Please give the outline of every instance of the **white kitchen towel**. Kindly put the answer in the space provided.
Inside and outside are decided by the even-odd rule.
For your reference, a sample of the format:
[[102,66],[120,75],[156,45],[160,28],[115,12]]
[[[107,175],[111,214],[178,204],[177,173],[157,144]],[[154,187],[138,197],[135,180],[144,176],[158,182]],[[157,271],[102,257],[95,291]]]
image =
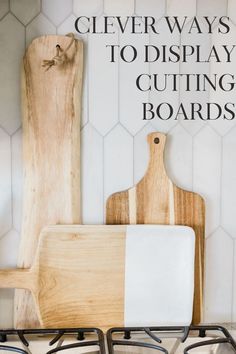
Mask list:
[[192,318],[194,286],[194,265],[195,243],[195,234],[193,228],[182,226],[152,225],[131,225],[127,227],[126,244],[125,288],[125,326],[190,325]]

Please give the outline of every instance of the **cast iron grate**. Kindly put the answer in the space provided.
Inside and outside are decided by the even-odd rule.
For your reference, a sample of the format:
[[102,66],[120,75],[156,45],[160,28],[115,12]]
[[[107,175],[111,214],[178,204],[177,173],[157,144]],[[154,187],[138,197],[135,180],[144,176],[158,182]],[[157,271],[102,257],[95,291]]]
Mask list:
[[[0,330],[0,342],[3,344],[0,344],[0,350],[2,351],[18,353],[24,354],[28,354],[30,352],[26,349],[29,347],[29,342],[27,338],[28,335],[35,336],[40,335],[49,335],[53,337],[49,342],[49,347],[57,343],[59,344],[56,347],[46,352],[45,354],[51,354],[65,351],[70,349],[77,348],[92,346],[96,347],[99,354],[105,354],[105,342],[103,333],[100,329],[96,328],[78,328],[70,329],[41,329],[19,330]],[[7,341],[11,339],[11,336],[17,336],[25,348],[25,349],[13,346],[7,345]],[[60,344],[60,340],[66,335],[75,336],[75,342],[66,345]],[[87,335],[92,334],[95,336],[95,339],[89,339]]]
[[[236,343],[230,334],[227,329],[221,326],[209,325],[201,325],[199,326],[179,327],[175,326],[171,327],[131,327],[111,328],[107,333],[107,338],[108,350],[109,354],[115,354],[114,346],[126,346],[139,347],[153,349],[166,354],[169,354],[168,350],[162,345],[162,339],[157,336],[162,333],[169,334],[173,338],[179,337],[181,343],[184,343],[188,337],[190,333],[197,332],[197,336],[201,338],[205,337],[211,333],[219,332],[219,337],[214,338],[214,339],[199,341],[193,344],[186,346],[182,354],[189,354],[195,349],[199,347],[210,346],[210,345],[227,343],[231,348],[233,353],[236,353]],[[145,334],[154,341],[150,343],[132,339],[133,335],[138,333],[139,334]],[[114,338],[114,334],[118,334],[123,337],[122,339],[118,338]]]

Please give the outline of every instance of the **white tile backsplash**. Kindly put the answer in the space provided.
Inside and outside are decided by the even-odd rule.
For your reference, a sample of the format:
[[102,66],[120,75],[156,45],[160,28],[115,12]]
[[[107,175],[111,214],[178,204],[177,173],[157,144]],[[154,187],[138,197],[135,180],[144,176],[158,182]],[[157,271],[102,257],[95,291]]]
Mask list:
[[[235,45],[236,27],[233,23],[230,26],[230,32],[227,34],[221,35],[223,34],[218,33],[218,27],[215,28],[213,32],[212,42],[216,45],[221,56],[225,61],[225,55],[223,55],[223,51],[222,46],[226,44],[231,48],[230,46]],[[235,98],[235,90],[230,91],[216,90],[210,89],[210,101],[217,103],[223,107],[224,107],[225,103],[230,102],[234,102]],[[230,120],[220,119],[215,120],[211,120],[209,123],[218,133],[223,136],[229,132],[236,124],[236,119]],[[221,75],[227,73],[229,73],[235,76],[236,74],[236,68],[234,58],[231,63],[227,63],[222,65],[213,61],[211,64],[210,69],[212,74],[216,74]],[[230,78],[227,79],[230,81]]]
[[1,0],[0,3],[0,20],[9,10],[9,1],[7,0]]
[[125,16],[132,15],[134,11],[134,0],[118,0],[120,1],[114,0],[104,0],[104,11],[107,15],[116,16],[120,15],[121,16]]
[[57,26],[65,20],[71,13],[73,8],[73,0],[49,0],[51,1],[46,0],[42,0],[42,11],[49,19],[56,26]]
[[1,166],[0,181],[0,202],[1,200],[0,207],[0,237],[6,234],[10,230],[12,223],[12,202],[11,179],[11,149],[10,138],[8,134],[1,129],[0,130],[0,162]]
[[193,144],[191,135],[178,123],[170,132],[167,136],[166,148],[165,151],[165,164],[167,173],[170,178],[178,187],[189,190],[192,190],[192,165],[193,157],[192,144]]
[[33,0],[35,1],[29,0],[10,0],[10,8],[12,13],[25,25],[27,25],[34,17],[40,13],[41,4],[40,0]]
[[230,236],[225,233],[223,229],[219,228],[206,240],[206,268],[205,291],[205,322],[231,322],[232,318],[232,288],[233,266],[233,241]]
[[27,47],[32,41],[32,40],[36,38],[45,34],[55,34],[56,32],[56,28],[42,13],[36,17],[26,28],[26,41]]
[[[94,35],[90,34],[89,37],[88,49],[89,53],[88,63],[89,67],[89,120],[99,132],[100,134],[105,135],[115,126],[118,121],[118,113],[119,109],[118,104],[118,62],[112,63],[109,62],[109,52],[105,45],[118,44],[118,35],[107,34],[106,36],[98,34]],[[100,30],[103,22],[102,19],[98,22],[98,30]]]
[[207,236],[213,232],[220,224],[221,196],[221,170],[222,148],[222,143],[221,138],[210,126],[206,126],[195,136],[194,143],[193,173],[194,179],[193,189],[204,197],[206,205],[206,234]]
[[144,175],[146,170],[147,170],[149,159],[150,154],[149,153],[149,146],[147,140],[147,135],[152,132],[154,132],[157,130],[150,124],[152,123],[147,123],[145,127],[139,132],[135,135],[134,140],[134,183],[137,184],[141,179]]
[[196,16],[196,4],[197,0],[187,0],[189,1],[181,0],[166,0],[167,4],[167,14],[170,16],[184,16],[193,17],[195,14]]
[[[128,32],[124,34],[120,34],[120,46],[123,47],[132,44],[136,49],[138,53],[137,58],[133,63],[127,63],[122,60],[119,61],[119,107],[120,121],[128,130],[134,136],[148,121],[143,120],[142,107],[142,103],[150,101],[148,92],[143,92],[136,89],[136,80],[140,73],[140,67],[142,67],[142,73],[149,73],[149,64],[143,62],[143,49],[145,45],[149,43],[149,34],[135,35],[131,34],[131,26],[126,26],[129,28]],[[124,53],[126,60],[130,60],[134,55],[133,50],[129,47]]]
[[[150,92],[150,101],[154,107],[154,113],[156,108],[160,103],[164,102],[168,102],[172,106],[174,111],[176,112],[178,108],[179,104],[179,91],[171,91],[171,83],[168,89],[161,91],[165,83],[162,76],[166,73],[172,74],[179,73],[180,70],[179,63],[172,63],[159,61],[155,61],[150,63],[150,74],[152,75],[150,83],[152,88]],[[159,43],[163,43],[168,46],[173,45],[180,45],[180,35],[176,31],[172,36],[167,27],[164,19],[161,19],[158,24],[158,30],[160,34],[150,34],[150,44],[153,44],[154,46]],[[161,111],[162,120],[156,116],[150,121],[155,128],[159,131],[166,133],[177,124],[178,121],[173,118],[166,120],[169,114],[169,110],[164,106]],[[154,76],[152,76],[157,74],[158,87],[159,91],[154,89]],[[155,56],[155,50],[150,49],[149,56],[150,60],[154,60]],[[177,80],[177,88],[178,86],[178,78]]]
[[[235,63],[196,66],[193,62],[183,65],[157,62],[146,64],[139,58],[134,64],[126,64],[121,62],[109,63],[109,52],[105,46],[111,44],[134,44],[140,51],[144,44],[172,44],[189,43],[196,44],[200,42],[206,52],[213,42],[219,46],[223,44],[235,44],[236,26],[232,26],[230,35],[220,36],[215,28],[212,38],[205,34],[190,37],[187,33],[171,35],[165,28],[163,15],[176,16],[215,15],[225,15],[227,11],[235,24],[235,0],[227,0],[144,0],[51,0],[11,0],[9,14],[9,1],[0,0],[0,83],[0,119],[0,267],[15,266],[21,225],[22,175],[21,147],[22,139],[20,109],[20,66],[25,46],[25,33],[27,46],[36,37],[47,34],[75,32],[74,24],[77,16],[124,16],[123,21],[126,16],[154,16],[159,20],[158,24],[161,34],[139,35],[77,35],[85,44],[85,58],[81,132],[81,152],[82,218],[84,223],[104,223],[105,200],[111,193],[128,188],[141,179],[147,167],[149,156],[149,151],[146,139],[148,133],[157,130],[169,134],[165,154],[166,168],[172,180],[182,188],[196,191],[205,197],[207,209],[207,237],[206,257],[205,320],[211,322],[236,320],[236,251],[235,247],[236,237],[235,215],[236,183],[235,153],[236,145],[236,120],[229,122],[222,119],[208,122],[194,121],[160,120],[142,121],[140,104],[145,101],[157,104],[164,101],[171,102],[175,110],[182,100],[187,106],[191,101],[200,100],[203,104],[209,100],[223,104],[225,100],[235,100],[235,92],[222,93],[210,91],[200,95],[196,93],[186,94],[182,88],[181,92],[172,92],[170,88],[164,92],[139,93],[134,87],[136,77],[139,73],[162,74],[166,73],[209,72],[218,74],[228,71],[236,74]],[[0,293],[0,327],[12,327],[12,309],[13,291],[3,289]],[[102,17],[97,24],[98,31],[102,28]],[[86,19],[83,20],[83,30],[87,29]]]
[[[19,245],[20,238],[20,234],[13,229],[7,233],[4,237],[0,238],[0,268],[15,268],[17,263],[17,257]],[[0,328],[12,328],[13,320],[13,309],[14,289],[0,289]]]
[[[76,38],[77,38],[83,41],[84,45],[83,70],[83,83],[82,102],[82,108],[81,127],[83,127],[88,121],[88,35],[86,34],[76,34]],[[75,15],[70,15],[57,29],[57,33],[61,35],[64,35],[73,31],[72,25],[75,23],[76,19]],[[85,33],[87,28],[84,24],[83,24],[81,24],[80,27]]]
[[104,194],[105,200],[113,193],[119,191],[129,188],[133,185],[133,138],[124,128],[118,125],[104,138]]
[[227,15],[228,17],[229,15],[231,19],[236,25],[236,4],[235,0],[228,0]]
[[103,0],[88,0],[84,1],[78,0],[73,0],[73,10],[77,17],[78,16],[91,16],[96,15],[96,16],[102,13],[103,9]]
[[14,133],[21,125],[20,108],[20,66],[22,57],[23,57],[25,45],[25,31],[24,27],[12,14],[8,14],[0,23],[0,68],[1,66],[0,75],[0,108],[1,106],[0,115],[0,125],[10,134]]
[[21,228],[22,214],[22,208],[23,178],[22,155],[22,131],[20,128],[12,137],[11,145],[12,149],[12,205],[13,221],[13,225],[16,230],[20,233]]
[[156,18],[161,18],[165,13],[166,5],[165,0],[144,0],[146,1],[140,0],[136,0],[135,3],[135,13],[142,16],[153,16]]
[[[203,120],[202,121],[196,113],[194,122],[191,119],[192,115],[191,108],[191,103],[199,103],[202,105],[201,114],[205,119],[206,113],[206,103],[209,102],[209,90],[197,92],[194,83],[192,89],[189,93],[186,89],[186,82],[184,77],[180,81],[180,102],[183,103],[184,107],[189,107],[186,111],[188,119],[186,121],[185,117],[180,115],[179,118],[182,123],[183,127],[192,135],[194,135],[206,124]],[[181,35],[181,45],[187,45],[190,43],[194,46],[200,45],[202,49],[205,53],[209,52],[211,41],[210,35],[206,33],[198,34],[193,33],[189,33],[191,22],[190,21],[183,31]],[[186,63],[184,62],[180,62],[180,74],[187,74],[191,73],[198,74],[210,74],[210,67],[209,63],[196,63],[196,59],[190,57]],[[199,18],[199,22],[202,23],[202,22]],[[193,79],[193,83],[195,82]]]
[[103,155],[103,141],[102,137],[95,129],[91,124],[87,124],[83,129],[81,133],[81,144],[82,148],[81,155],[81,174],[82,202],[82,222],[85,224],[103,224]]
[[235,154],[236,146],[236,126],[231,132],[224,137],[223,142],[223,149],[222,172],[222,226],[229,232],[232,237],[236,238],[236,225],[235,221],[236,209],[235,197],[236,191],[236,158]]
[[228,0],[198,0],[197,5],[197,15],[200,16],[225,16],[227,13],[227,8]]

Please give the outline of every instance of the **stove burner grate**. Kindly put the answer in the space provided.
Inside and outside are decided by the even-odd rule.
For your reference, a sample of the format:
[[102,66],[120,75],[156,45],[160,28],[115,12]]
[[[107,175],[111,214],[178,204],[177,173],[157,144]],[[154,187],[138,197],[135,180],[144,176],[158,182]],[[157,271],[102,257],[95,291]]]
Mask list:
[[[66,328],[68,329],[42,329],[20,330],[0,330],[0,342],[3,343],[7,342],[9,337],[13,335],[18,337],[21,342],[26,348],[29,347],[29,343],[25,336],[30,335],[54,335],[53,339],[49,341],[49,346],[55,345],[58,341],[59,345],[57,347],[50,350],[44,354],[51,354],[56,353],[75,348],[86,347],[91,346],[95,346],[99,348],[98,353],[101,354],[105,354],[105,342],[103,333],[100,329],[96,328],[80,328],[72,329]],[[24,349],[13,346],[2,344],[0,347],[1,351],[11,352],[24,354],[28,354],[29,352],[24,350]],[[75,335],[76,339],[75,343],[64,345],[60,345],[59,342],[64,335]],[[96,340],[87,339],[87,334],[92,334],[96,336]]]
[[[209,325],[192,326],[186,327],[179,327],[175,326],[171,327],[130,327],[112,328],[108,330],[107,335],[107,341],[109,354],[115,354],[114,346],[129,346],[146,348],[155,349],[160,352],[167,354],[169,354],[168,350],[162,346],[161,347],[162,339],[158,337],[156,333],[168,333],[169,335],[173,334],[172,338],[173,337],[180,336],[180,342],[184,343],[188,337],[190,333],[194,332],[198,334],[198,337],[202,338],[206,337],[206,332],[210,333],[216,332],[220,332],[220,337],[213,339],[197,342],[193,344],[186,346],[184,350],[183,354],[190,354],[190,351],[199,347],[209,346],[210,345],[228,343],[231,347],[233,353],[236,353],[236,343],[230,334],[227,329],[221,326]],[[159,344],[143,342],[132,340],[132,336],[136,333],[144,333],[148,335],[152,340]],[[123,339],[114,338],[114,334],[123,335]]]

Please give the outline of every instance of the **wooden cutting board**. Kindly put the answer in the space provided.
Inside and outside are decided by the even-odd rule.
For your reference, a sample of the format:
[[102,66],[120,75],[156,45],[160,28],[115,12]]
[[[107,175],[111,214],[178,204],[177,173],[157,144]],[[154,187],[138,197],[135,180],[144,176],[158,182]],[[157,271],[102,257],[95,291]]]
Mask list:
[[[83,47],[82,42],[66,36],[47,35],[36,39],[29,46],[23,59],[22,82],[23,137],[23,152],[24,174],[22,231],[18,267],[31,267],[35,255],[41,229],[47,225],[61,223],[80,223],[80,122],[83,58]],[[18,290],[15,296],[15,328],[37,328],[39,325],[31,295],[28,291]],[[52,59],[57,53],[56,45],[64,50],[69,47],[70,43],[73,43],[67,51],[64,63],[53,66],[48,70],[42,66],[43,60]]]
[[197,324],[201,322],[203,305],[204,264],[205,222],[205,206],[203,198],[198,194],[180,189],[171,181],[167,175],[164,164],[164,150],[166,139],[166,135],[159,133],[152,133],[148,135],[148,141],[150,149],[150,159],[148,168],[146,174],[138,184],[131,189],[113,194],[108,198],[106,206],[106,224],[154,224],[187,225],[194,229],[196,236],[195,263],[195,287],[194,300],[193,323]]
[[122,326],[189,325],[192,318],[194,279],[194,262],[195,234],[191,228],[180,226],[140,225],[98,226],[74,225],[49,227],[41,233],[35,261],[31,269],[0,270],[0,287],[13,287],[30,289],[33,295],[41,325],[47,328],[70,327],[99,327],[105,331],[110,327]]

